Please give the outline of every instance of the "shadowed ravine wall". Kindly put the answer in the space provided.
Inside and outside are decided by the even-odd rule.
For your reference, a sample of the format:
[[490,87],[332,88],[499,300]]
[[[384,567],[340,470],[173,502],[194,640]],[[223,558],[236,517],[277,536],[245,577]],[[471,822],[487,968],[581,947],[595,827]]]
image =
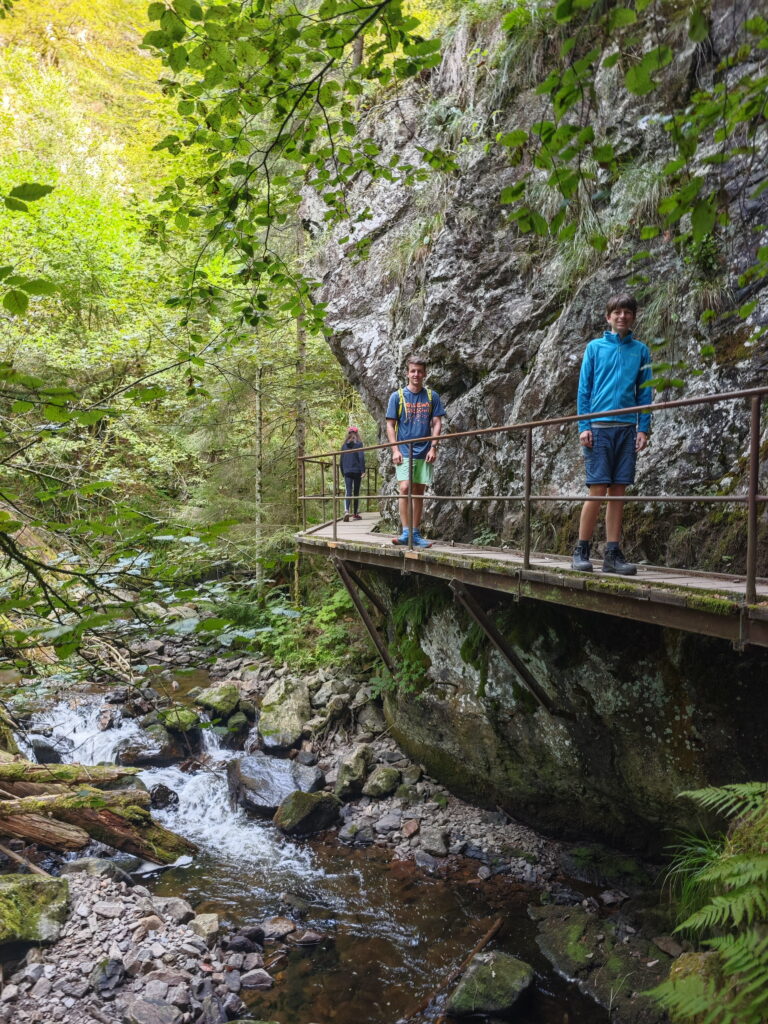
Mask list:
[[455,793],[489,807],[499,806],[515,817],[561,837],[595,839],[652,853],[671,843],[675,830],[696,828],[699,819],[691,805],[677,797],[683,789],[768,777],[768,703],[765,699],[768,657],[760,648],[738,653],[727,642],[588,612],[484,592],[485,609],[560,712],[551,715],[529,695],[513,669],[455,603],[447,584],[381,570],[367,577],[390,606],[390,641],[396,660],[404,668],[400,686],[386,697],[386,715],[397,741]]

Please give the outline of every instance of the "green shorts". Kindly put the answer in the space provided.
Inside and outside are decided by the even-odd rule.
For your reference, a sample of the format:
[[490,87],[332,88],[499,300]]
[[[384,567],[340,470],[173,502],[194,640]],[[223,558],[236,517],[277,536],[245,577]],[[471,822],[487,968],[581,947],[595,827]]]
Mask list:
[[[430,485],[432,481],[433,469],[433,463],[427,463],[425,459],[414,459],[413,466],[413,482],[419,484]],[[409,459],[404,457],[402,463],[396,466],[396,479],[399,481],[408,481],[409,477]]]

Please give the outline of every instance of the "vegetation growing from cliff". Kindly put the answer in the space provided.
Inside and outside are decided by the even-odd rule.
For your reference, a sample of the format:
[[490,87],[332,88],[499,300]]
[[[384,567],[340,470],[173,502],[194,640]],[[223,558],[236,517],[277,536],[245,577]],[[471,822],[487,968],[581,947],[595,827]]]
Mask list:
[[684,963],[654,993],[675,1022],[693,1021],[697,1024],[763,1024],[768,1012],[768,783],[749,783],[692,791],[682,794],[706,810],[719,813],[732,821],[728,833],[715,841],[703,841],[698,837],[689,837],[681,847],[670,872],[679,895],[683,919],[677,929],[711,951],[704,960],[695,960],[696,969],[687,970]]

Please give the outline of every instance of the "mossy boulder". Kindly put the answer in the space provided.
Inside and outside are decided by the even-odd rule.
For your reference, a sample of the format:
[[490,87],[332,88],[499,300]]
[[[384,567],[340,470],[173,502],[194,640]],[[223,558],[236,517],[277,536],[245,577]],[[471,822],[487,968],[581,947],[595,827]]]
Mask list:
[[295,746],[301,738],[305,725],[311,714],[309,690],[306,681],[284,677],[272,684],[263,697],[259,725],[259,731],[264,741],[265,750],[276,752],[287,750]]
[[328,828],[338,821],[341,802],[330,793],[308,793],[297,791],[285,799],[278,808],[273,819],[274,824],[286,834],[296,836],[310,835]]
[[362,790],[363,795],[377,798],[381,798],[389,795],[397,789],[400,783],[400,773],[398,769],[390,765],[381,764],[375,767],[364,784]]
[[602,919],[580,907],[568,906],[531,906],[529,915],[538,922],[537,945],[561,975],[575,979],[581,988],[604,1007],[611,1007],[621,1024],[661,1024],[666,1018],[658,1002],[645,993],[667,977],[671,958],[638,933],[623,930],[622,922]]
[[336,785],[334,791],[336,796],[342,800],[351,799],[361,794],[367,775],[373,752],[368,744],[358,744],[349,756],[342,760],[339,766]]
[[53,942],[57,940],[68,913],[67,907],[69,888],[67,880],[62,878],[50,878],[37,875],[2,875],[0,879],[0,944],[19,941],[36,942]]
[[240,698],[239,692],[236,686],[232,684],[222,684],[218,686],[208,688],[200,692],[195,698],[196,702],[209,711],[214,718],[225,720],[233,713],[239,704]]
[[462,1016],[509,1013],[532,982],[534,977],[534,971],[528,964],[511,955],[496,950],[476,955],[456,988],[448,998],[447,1011],[454,1016]]
[[158,712],[159,718],[164,727],[170,730],[178,732],[186,733],[200,727],[200,720],[198,715],[193,709],[180,705],[174,705],[172,708],[164,709]]

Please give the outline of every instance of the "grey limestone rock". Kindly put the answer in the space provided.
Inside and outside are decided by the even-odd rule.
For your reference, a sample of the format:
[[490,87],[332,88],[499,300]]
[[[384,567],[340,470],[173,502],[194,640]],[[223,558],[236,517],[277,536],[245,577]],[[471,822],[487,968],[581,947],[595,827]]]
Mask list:
[[515,957],[498,951],[480,953],[474,957],[463,977],[448,999],[447,1008],[452,1015],[459,1016],[498,1014],[508,1014],[524,991],[529,987],[534,977],[534,971],[529,965]]
[[280,805],[294,792],[315,792],[324,785],[324,776],[318,768],[304,765],[295,760],[289,760],[269,756],[261,752],[256,752],[246,757],[234,759],[228,763],[227,774],[230,797],[247,810],[262,816],[272,816]]
[[284,676],[271,685],[263,697],[259,722],[259,731],[263,739],[265,749],[276,751],[286,750],[296,745],[302,736],[304,725],[311,715],[309,691],[305,681]]

